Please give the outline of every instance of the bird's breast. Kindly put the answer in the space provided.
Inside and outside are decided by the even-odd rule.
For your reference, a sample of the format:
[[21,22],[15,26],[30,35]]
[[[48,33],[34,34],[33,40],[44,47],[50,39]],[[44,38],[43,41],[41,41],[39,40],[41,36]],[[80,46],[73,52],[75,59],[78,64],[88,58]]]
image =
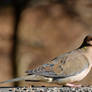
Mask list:
[[54,81],[60,84],[63,84],[70,83],[82,80],[85,76],[86,77],[90,70],[89,68],[88,68],[84,70],[80,73],[75,75],[62,78],[58,78],[60,79],[57,78],[58,79]]

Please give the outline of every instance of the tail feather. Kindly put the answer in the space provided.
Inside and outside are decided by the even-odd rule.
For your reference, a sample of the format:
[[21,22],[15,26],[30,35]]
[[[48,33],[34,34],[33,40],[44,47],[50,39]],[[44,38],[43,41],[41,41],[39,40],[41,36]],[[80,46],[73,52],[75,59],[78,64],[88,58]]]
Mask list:
[[13,82],[21,81],[26,80],[34,81],[34,82],[38,81],[42,81],[49,82],[50,79],[51,81],[51,78],[47,78],[43,76],[37,75],[27,75],[25,76],[20,77],[13,79],[9,80],[0,82],[0,84],[8,83]]
[[2,84],[7,83],[20,81],[25,80],[26,76],[22,76],[24,77],[20,77],[13,79],[9,80],[0,82],[0,84]]
[[16,79],[13,79],[5,81],[0,82],[0,84],[13,82],[21,81],[23,79],[19,78],[14,78]]

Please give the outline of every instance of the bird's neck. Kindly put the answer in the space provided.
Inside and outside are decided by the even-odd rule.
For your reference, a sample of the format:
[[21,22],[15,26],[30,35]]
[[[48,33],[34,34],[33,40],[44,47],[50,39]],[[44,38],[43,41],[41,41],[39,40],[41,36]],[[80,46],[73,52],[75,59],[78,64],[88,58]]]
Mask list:
[[90,47],[84,47],[85,51],[85,53],[91,64],[92,67],[92,46],[88,46]]
[[86,47],[87,52],[91,57],[92,55],[92,46],[88,46],[90,47]]

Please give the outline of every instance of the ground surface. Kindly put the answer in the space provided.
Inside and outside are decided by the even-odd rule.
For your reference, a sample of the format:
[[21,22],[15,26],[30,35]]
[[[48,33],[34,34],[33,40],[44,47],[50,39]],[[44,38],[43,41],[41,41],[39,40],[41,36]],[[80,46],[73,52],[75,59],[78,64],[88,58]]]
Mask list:
[[15,87],[17,88],[13,87],[1,87],[0,90],[0,92],[92,92],[92,87],[85,87],[77,88],[63,87]]

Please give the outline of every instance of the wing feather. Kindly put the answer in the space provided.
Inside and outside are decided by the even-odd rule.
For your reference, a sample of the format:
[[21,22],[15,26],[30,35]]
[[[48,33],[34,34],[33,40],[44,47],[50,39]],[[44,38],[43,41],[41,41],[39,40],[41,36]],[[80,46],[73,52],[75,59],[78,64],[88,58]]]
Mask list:
[[73,51],[63,55],[61,55],[57,57],[50,62],[46,64],[44,64],[37,68],[32,70],[27,71],[28,74],[33,74],[45,76],[50,77],[65,77],[75,75],[81,72],[87,68],[88,68],[89,64],[88,59],[84,56],[86,55],[82,55],[84,54],[79,52],[81,51],[74,50],[76,51]]

